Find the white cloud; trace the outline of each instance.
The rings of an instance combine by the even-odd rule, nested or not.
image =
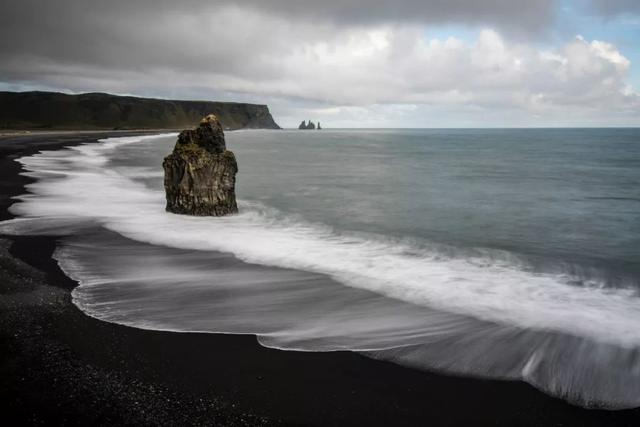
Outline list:
[[[591,114],[598,111],[607,113],[638,108],[638,96],[625,82],[630,63],[613,45],[597,40],[589,42],[579,37],[554,50],[540,50],[528,45],[509,43],[493,30],[482,30],[474,42],[468,44],[454,38],[444,40],[426,40],[419,29],[387,27],[374,31],[354,30],[345,32],[329,43],[325,41],[309,42],[289,54],[278,59],[283,71],[282,78],[274,81],[236,83],[235,90],[303,98],[332,104],[357,106],[383,104],[470,105],[485,109],[517,109],[543,116]],[[285,85],[283,81],[296,81],[296,85]]]
[[[14,37],[0,64],[0,81],[46,86],[74,91],[99,90],[123,93],[205,99],[216,98],[268,102],[277,118],[286,126],[296,126],[303,118],[320,119],[351,126],[391,125],[434,126],[433,117],[443,118],[445,126],[462,125],[546,124],[566,118],[566,123],[591,124],[594,118],[618,116],[611,123],[638,124],[639,96],[626,82],[631,63],[612,44],[579,36],[561,45],[542,49],[529,42],[510,40],[496,30],[484,29],[472,41],[455,38],[427,39],[424,25],[379,23],[363,25],[336,25],[328,21],[293,20],[286,16],[232,6],[205,13],[160,13],[151,9],[152,25],[140,26],[140,14],[124,15],[115,20],[109,15],[100,15],[52,32],[35,44],[21,45],[20,37]]]

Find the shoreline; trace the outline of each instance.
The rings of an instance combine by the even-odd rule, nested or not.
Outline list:
[[[98,129],[90,129],[88,130],[76,129],[6,129],[0,130],[0,139],[24,137],[42,137],[81,136],[85,137],[100,134],[108,134],[113,137],[120,136],[126,136],[144,134],[179,132],[179,129],[169,129],[124,129],[120,130]]]
[[[276,350],[262,347],[255,336],[168,332],[137,329],[96,320],[82,313],[71,301],[70,292],[77,284],[64,275],[51,256],[56,244],[56,237],[0,236],[0,289],[0,339],[7,350],[0,358],[0,370],[3,384],[1,398],[7,403],[10,418],[33,424],[42,422],[76,424],[190,424],[265,425],[287,423],[323,425],[456,425],[637,425],[640,420],[640,409],[617,411],[589,410],[573,406],[544,394],[525,383],[459,377],[420,371],[373,359],[351,352],[311,353]],[[159,133],[145,131],[75,131],[0,137],[0,186],[0,220],[13,217],[7,210],[12,203],[11,197],[25,193],[24,185],[34,180],[19,174],[22,167],[12,159],[42,150],[93,141],[102,136],[120,136]]]

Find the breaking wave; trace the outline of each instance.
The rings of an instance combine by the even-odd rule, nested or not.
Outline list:
[[[570,272],[540,272],[513,253],[483,249],[454,249],[417,241],[394,239],[380,235],[343,232],[326,225],[311,223],[256,202],[240,201],[240,215],[220,218],[185,217],[164,212],[164,192],[149,187],[136,178],[159,179],[157,171],[138,166],[115,167],[109,163],[110,155],[123,145],[136,143],[152,137],[110,138],[99,144],[88,144],[18,159],[31,176],[38,179],[11,209],[19,218],[0,224],[1,233],[35,233],[72,234],[63,240],[55,255],[64,271],[81,284],[73,293],[75,303],[87,313],[101,319],[138,327],[166,330],[257,334],[262,344],[278,348],[310,351],[353,350],[406,365],[488,377],[523,379],[549,393],[586,406],[633,407],[640,405],[640,297],[634,287],[612,286],[597,277],[579,277]]]

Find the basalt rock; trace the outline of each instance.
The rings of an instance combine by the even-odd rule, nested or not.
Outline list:
[[[163,166],[165,173],[164,183],[167,203],[166,210],[172,213],[203,216],[220,216],[232,214],[238,212],[235,194],[235,178],[238,168],[234,154],[226,148],[223,129],[215,115],[209,115],[202,120],[197,128],[189,130],[185,130],[180,133],[173,152],[164,159]]]
[[[299,126],[298,129],[305,130],[312,130],[316,128],[314,123],[309,120],[308,123],[305,123],[304,119]]]

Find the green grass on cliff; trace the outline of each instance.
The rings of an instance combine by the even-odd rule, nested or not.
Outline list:
[[[144,129],[184,129],[197,125],[203,117],[209,114],[215,114],[225,129],[256,128],[279,129],[266,105],[239,103],[200,101],[181,101],[119,96],[101,93],[91,93],[76,95],[48,92],[0,92],[0,129],[37,130],[62,130],[66,129],[81,130]]]

